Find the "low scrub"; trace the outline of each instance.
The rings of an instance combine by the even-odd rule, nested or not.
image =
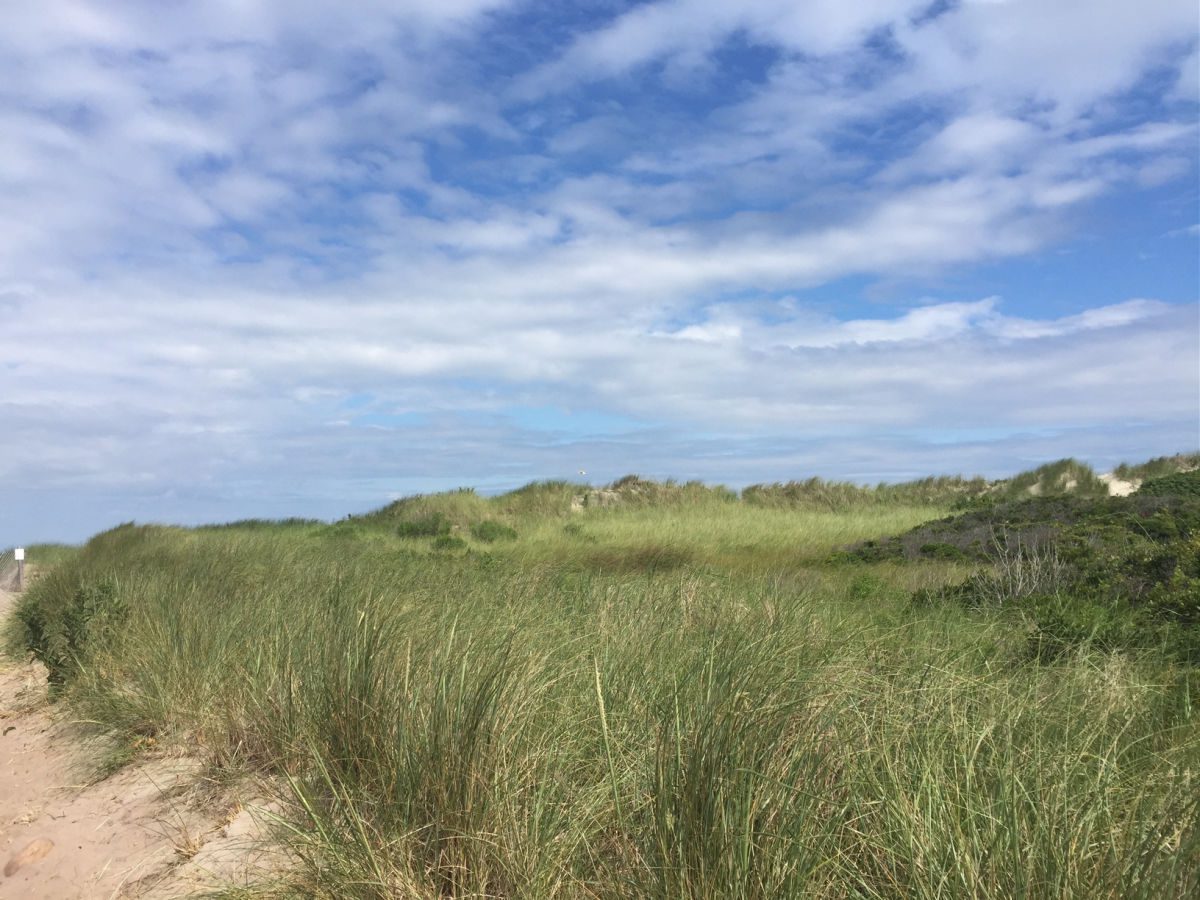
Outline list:
[[[473,538],[485,543],[493,543],[497,541],[512,541],[517,539],[518,533],[514,528],[494,520],[487,520],[473,524],[470,528],[470,533]]]
[[[17,606],[16,617],[21,629],[20,637],[26,649],[46,667],[50,684],[57,687],[63,685],[85,656],[89,643],[100,643],[112,636],[112,632],[123,624],[126,612],[124,601],[118,594],[115,583],[109,580],[100,580],[93,583],[81,584],[68,593],[47,592],[50,602],[39,601],[36,594],[27,594]]]
[[[958,558],[984,563],[980,570],[955,587],[921,594],[913,598],[920,606],[940,597],[971,608],[1000,609],[1019,615],[1032,624],[1031,645],[1039,657],[1058,655],[1088,643],[1105,650],[1157,650],[1192,663],[1200,663],[1200,498],[1178,493],[1161,496],[1140,493],[1134,497],[1096,500],[1074,497],[1040,498],[994,506],[929,523],[889,540],[865,542],[836,558],[861,560]]]
[[[617,547],[595,550],[586,554],[583,558],[588,567],[603,572],[639,572],[651,574],[679,569],[691,561],[692,555],[686,548],[662,543],[649,543],[632,547]]]
[[[1152,478],[1144,482],[1137,492],[1140,496],[1172,497],[1188,497],[1200,499],[1200,470],[1184,471]]]
[[[452,528],[452,524],[446,515],[440,512],[434,512],[414,519],[399,522],[395,528],[395,533],[402,538],[444,537],[449,535]]]

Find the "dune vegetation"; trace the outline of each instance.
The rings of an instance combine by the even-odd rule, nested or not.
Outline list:
[[[9,625],[8,648],[43,660],[62,703],[138,752],[185,743],[221,780],[254,776],[279,796],[289,865],[263,881],[261,896],[463,898],[1180,898],[1200,896],[1200,659],[1189,654],[1200,625],[1200,499],[1188,493],[1194,478],[1125,499],[1106,498],[1092,471],[1068,461],[1007,482],[949,478],[870,488],[813,481],[730,489],[627,478],[602,490],[561,482],[541,482],[495,498],[464,491],[409,498],[341,523],[250,521],[204,528],[124,525],[46,559]]]

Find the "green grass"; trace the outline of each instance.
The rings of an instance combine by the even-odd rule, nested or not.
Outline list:
[[[1029,496],[1045,496],[1068,493],[1078,496],[1093,497],[1106,497],[1109,493],[1107,485],[1099,478],[1091,467],[1072,458],[1067,458],[1050,463],[1017,475],[1005,481],[995,493],[998,497],[1006,500],[1017,499]]]
[[[1174,455],[1155,458],[1140,464],[1123,463],[1114,469],[1114,474],[1123,480],[1141,481],[1200,469],[1200,453],[1182,453]]]
[[[73,557],[79,550],[78,546],[56,543],[29,544],[25,549],[27,567],[49,568],[66,561]],[[13,550],[9,549],[0,550],[0,570],[7,569],[14,565]]]
[[[942,559],[834,563],[831,552],[854,542],[896,534],[947,512],[949,504],[887,502],[823,509],[812,505],[754,504],[700,486],[633,483],[640,499],[571,513],[574,486],[551,482],[492,499],[465,492],[412,499],[337,525],[252,523],[196,530],[125,526],[98,536],[50,570],[21,601],[21,620],[74,631],[61,694],[77,713],[124,736],[186,741],[216,768],[269,774],[286,804],[287,838],[295,862],[284,896],[343,898],[872,898],[1185,898],[1200,890],[1200,750],[1195,671],[1154,656],[1077,651],[1046,665],[1027,662],[1024,634],[1004,617],[952,607],[914,608],[912,593],[962,581],[977,563]],[[471,529],[486,520],[512,528],[516,538],[481,540]],[[437,517],[448,526],[402,537],[400,525]],[[462,545],[434,549],[447,536]]]

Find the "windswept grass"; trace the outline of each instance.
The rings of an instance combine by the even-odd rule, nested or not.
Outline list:
[[[1004,500],[1019,499],[1029,496],[1047,496],[1059,494],[1068,494],[1084,497],[1106,497],[1109,492],[1107,486],[1089,465],[1071,458],[1067,458],[1041,466],[1030,471],[1021,473],[1006,481],[996,493]]]
[[[1146,480],[1200,469],[1200,453],[1181,453],[1170,456],[1158,457],[1141,464],[1122,463],[1114,469],[1114,474],[1121,479],[1140,482]]]
[[[1195,671],[1155,657],[1078,651],[1047,665],[1027,662],[1025,638],[1006,618],[949,606],[914,608],[912,592],[961,582],[972,564],[943,560],[832,563],[831,550],[900,532],[947,512],[947,506],[895,503],[841,510],[751,504],[690,488],[677,501],[569,511],[575,487],[552,483],[491,500],[467,493],[414,500],[354,522],[191,530],[126,526],[98,536],[47,574],[21,601],[23,623],[73,622],[75,642],[61,665],[65,697],[82,715],[125,734],[185,739],[219,768],[270,773],[286,802],[293,896],[337,898],[959,898],[1187,898],[1200,892],[1200,750]],[[466,549],[436,552],[434,535],[401,536],[399,525],[440,515]],[[485,520],[514,530],[488,542],[470,530]]]
[[[904,506],[947,506],[957,501],[981,496],[991,489],[991,483],[980,477],[941,476],[894,484],[884,483],[873,486],[827,481],[819,478],[783,483],[753,485],[743,490],[743,499],[749,504],[778,508],[811,508],[832,511]]]

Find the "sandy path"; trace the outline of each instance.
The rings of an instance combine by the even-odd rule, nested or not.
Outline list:
[[[0,867],[0,898],[37,898],[41,900],[75,900],[126,897],[178,897],[220,884],[249,884],[271,857],[262,842],[261,816],[233,801],[228,791],[218,791],[203,777],[199,764],[186,758],[162,756],[142,760],[99,782],[88,779],[88,767],[94,765],[78,728],[63,720],[61,711],[46,701],[44,668],[0,660]],[[7,620],[15,595],[0,590],[0,621]]]

